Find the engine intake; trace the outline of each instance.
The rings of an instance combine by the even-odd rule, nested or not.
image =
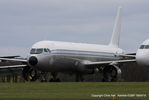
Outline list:
[[[108,65],[110,66],[106,66],[103,70],[103,81],[110,82],[117,81],[118,77],[122,76],[121,75],[121,70],[118,66],[114,65]]]

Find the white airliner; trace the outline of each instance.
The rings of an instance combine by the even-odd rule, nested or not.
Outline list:
[[[60,81],[57,77],[57,73],[61,72],[68,73],[72,73],[76,74],[76,81],[82,81],[82,75],[85,74],[92,74],[96,71],[99,71],[103,73],[103,81],[116,81],[118,77],[121,73],[121,71],[120,67],[121,63],[136,62],[135,55],[130,54],[126,54],[125,51],[119,48],[120,31],[121,25],[122,13],[122,9],[123,8],[119,7],[113,31],[111,40],[109,44],[109,45],[88,44],[82,43],[59,42],[57,41],[40,41],[34,44],[31,49],[30,54],[27,59],[6,58],[2,58],[1,56],[0,60],[15,61],[22,62],[22,65],[12,66],[4,66],[0,68],[14,68],[19,67],[17,68],[23,67],[23,77],[27,80],[31,79],[29,80],[33,81],[37,79],[40,75],[39,76],[39,71],[44,73],[45,72],[50,72],[53,77],[50,81]],[[147,64],[148,60],[146,57],[144,61],[144,56],[148,55],[148,51],[147,48],[149,48],[148,43],[149,45],[149,40],[146,40],[141,47],[137,53],[137,58],[138,63],[142,63]]]

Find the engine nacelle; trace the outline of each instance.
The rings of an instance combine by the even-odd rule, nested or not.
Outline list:
[[[121,76],[122,72],[120,68],[118,66],[114,65],[113,66],[115,69],[117,73],[117,77]]]
[[[95,69],[90,69],[85,66],[84,65],[82,62],[77,61],[75,64],[76,71],[84,74],[93,74],[95,71]]]
[[[118,77],[122,76],[121,75],[121,70],[118,66],[114,65],[110,65],[105,67],[104,66],[103,73],[103,81],[109,82],[116,81],[117,81]]]

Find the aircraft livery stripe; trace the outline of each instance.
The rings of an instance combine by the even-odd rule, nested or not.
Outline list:
[[[85,56],[93,56],[100,57],[98,56],[102,57],[100,56],[105,57],[113,57],[111,58],[116,57],[114,53],[98,52],[88,51],[71,50],[65,50],[61,49],[57,49],[55,50],[51,50],[51,53],[54,54],[62,54],[69,55],[82,56],[80,55]],[[119,57],[118,56],[118,58],[119,58]]]

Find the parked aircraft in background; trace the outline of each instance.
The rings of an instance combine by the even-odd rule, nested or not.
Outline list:
[[[148,60],[149,56],[149,39],[148,39],[144,41],[141,45],[136,54],[136,59],[138,64],[141,65],[145,66],[149,66],[149,58]]]
[[[82,81],[82,75],[87,74],[92,74],[99,71],[103,73],[103,81],[117,81],[118,76],[121,75],[121,71],[120,66],[122,63],[135,62],[136,62],[135,56],[136,58],[137,56],[137,62],[141,64],[145,62],[145,65],[147,60],[148,60],[146,54],[148,53],[148,49],[144,50],[144,48],[148,48],[148,44],[147,46],[149,40],[141,45],[141,47],[138,51],[136,57],[135,54],[126,54],[125,51],[120,48],[119,49],[120,30],[122,15],[122,10],[121,6],[118,10],[118,11],[113,31],[111,40],[109,44],[109,45],[88,44],[82,43],[59,42],[57,41],[40,41],[34,44],[31,49],[30,54],[27,59],[6,58],[1,57],[0,60],[13,61],[22,62],[22,65],[12,66],[4,66],[1,68],[18,68],[22,67],[23,69],[23,77],[27,80],[34,81],[39,78],[40,75],[45,72],[50,72],[53,77],[50,81],[59,81],[61,80],[57,78],[57,74],[60,72],[69,73],[73,74],[72,73],[76,74],[76,81]]]

